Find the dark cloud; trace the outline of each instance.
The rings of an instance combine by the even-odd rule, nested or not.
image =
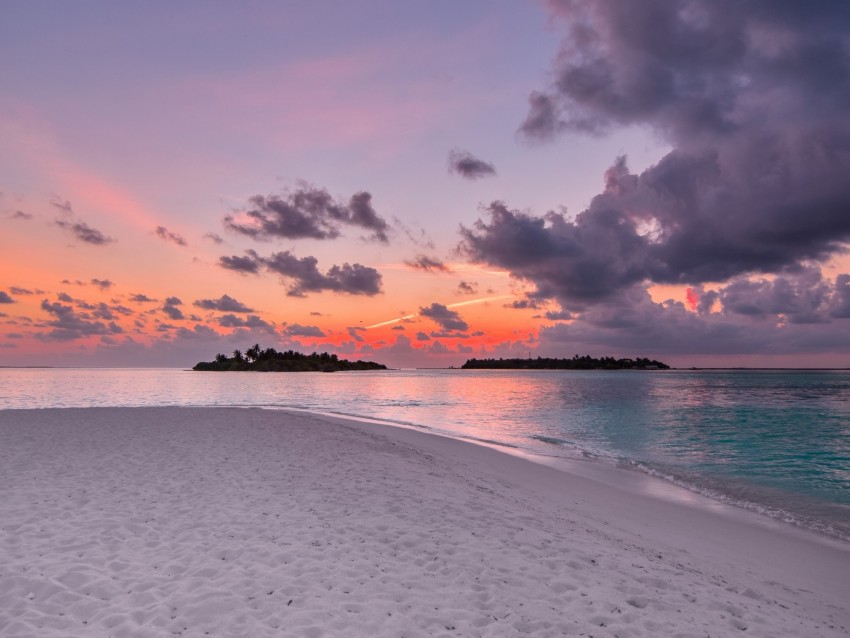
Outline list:
[[[519,130],[527,138],[534,141],[547,141],[554,137],[558,132],[564,128],[559,120],[555,103],[553,99],[546,95],[535,91],[529,96],[529,113]]]
[[[306,326],[298,324],[290,324],[284,329],[284,334],[289,337],[325,337],[326,335],[318,326]]]
[[[157,226],[154,232],[156,236],[168,242],[184,247],[188,245],[184,237],[175,232],[169,231],[165,226]]]
[[[429,318],[436,322],[444,331],[465,331],[469,329],[468,324],[462,319],[458,313],[439,303],[433,303],[429,306],[420,308],[419,314]]]
[[[349,215],[347,223],[372,231],[371,238],[384,243],[388,243],[389,239],[387,233],[389,227],[386,221],[377,214],[372,204],[372,197],[370,193],[366,192],[358,192],[350,198],[348,209]]]
[[[670,356],[788,355],[850,353],[847,319],[850,315],[850,275],[839,274],[834,282],[823,278],[818,268],[810,267],[797,272],[755,280],[741,276],[714,291],[691,290],[687,298],[691,308],[678,301],[654,302],[642,287],[636,286],[613,299],[594,305],[579,314],[568,316],[573,321],[543,328],[539,334],[545,351],[569,355],[580,351],[598,355],[618,352],[628,356],[647,354]]]
[[[11,286],[10,290],[12,294],[21,295],[25,295],[44,294],[45,291],[38,289],[28,289],[20,287],[15,286]]]
[[[532,299],[522,299],[520,300],[515,300],[510,303],[505,305],[505,307],[516,309],[539,309],[539,303]]]
[[[182,301],[176,297],[167,297],[162,308],[163,312],[172,320],[183,320],[185,317],[183,313],[178,306],[182,305]]]
[[[448,160],[449,172],[457,174],[468,179],[477,179],[495,175],[496,171],[493,165],[474,156],[467,151],[456,149],[450,152]]]
[[[156,299],[151,298],[146,295],[141,293],[131,295],[130,301],[138,303],[151,303],[156,301]]]
[[[90,308],[93,317],[109,321],[114,321],[117,317],[114,309],[102,302]]]
[[[219,260],[219,265],[224,268],[242,273],[251,274],[258,274],[261,267],[262,263],[254,251],[248,251],[247,257],[234,256],[222,256]]]
[[[48,332],[35,334],[38,339],[49,341],[70,341],[94,335],[102,335],[117,334],[124,332],[122,328],[113,322],[106,324],[100,321],[93,321],[88,313],[78,313],[70,306],[59,303],[53,303],[43,300],[41,304],[41,309],[53,316],[53,320],[46,321],[44,325],[53,328]]]
[[[433,338],[451,338],[455,339],[460,338],[464,339],[469,337],[469,335],[464,333],[457,332],[437,331],[432,331],[429,335]]]
[[[201,299],[194,302],[194,306],[204,309],[224,312],[249,313],[254,310],[226,294],[217,299]]]
[[[84,222],[65,219],[57,219],[53,223],[59,227],[75,236],[78,240],[95,245],[104,245],[115,242],[116,240],[103,234],[102,232],[90,226]]]
[[[15,303],[15,301],[9,294],[4,291],[0,291],[0,304],[8,304]]]
[[[780,276],[772,280],[761,279],[757,280],[739,279],[732,282],[719,291],[718,298],[725,313],[742,315],[762,319],[781,316],[783,321],[794,323],[823,323],[829,321],[830,307],[835,291],[831,283],[823,279],[819,269],[811,267],[799,273]]]
[[[58,301],[64,301],[62,302],[70,303],[74,302],[74,300],[71,296],[66,293],[62,292],[61,292],[57,294]]]
[[[457,291],[461,294],[476,294],[478,291],[478,284],[474,282],[461,281],[458,285]]]
[[[96,286],[102,290],[110,289],[114,284],[110,280],[104,279],[93,278],[89,281],[92,285]]]
[[[437,258],[428,256],[423,254],[418,254],[414,260],[405,260],[405,264],[413,268],[430,272],[438,271],[441,272],[450,272],[450,270],[446,264]]]
[[[273,253],[269,258],[261,259],[262,263],[267,269],[293,281],[287,294],[291,296],[303,296],[308,292],[318,292],[326,290],[356,295],[372,296],[380,293],[382,280],[380,273],[375,269],[358,264],[333,265],[324,275],[318,270],[316,257],[297,258],[288,251]]]
[[[364,342],[364,338],[358,333],[365,332],[365,328],[359,327],[348,327],[347,331],[350,337],[356,342]]]
[[[417,341],[429,341],[432,339],[431,338],[427,333],[421,331],[417,332],[416,337]]]
[[[327,191],[302,182],[298,188],[283,195],[255,196],[249,199],[251,207],[226,216],[223,223],[227,229],[259,240],[281,238],[292,239],[309,238],[322,240],[335,238],[341,235],[341,226],[355,226],[372,232],[369,238],[384,243],[388,242],[388,223],[375,212],[369,192],[359,192],[353,195],[346,204],[334,200]]]
[[[203,235],[203,238],[212,241],[214,244],[219,245],[223,243],[223,238],[216,233],[208,232]]]
[[[272,333],[274,332],[274,326],[256,315],[251,314],[244,318],[231,314],[225,314],[220,317],[218,321],[220,326],[232,328],[243,328],[258,329]]]
[[[532,94],[530,115],[520,129],[531,138],[550,138],[563,131],[605,132],[616,126],[639,125],[650,128],[674,148],[656,164],[639,173],[631,173],[621,157],[605,175],[605,188],[575,220],[554,212],[539,217],[516,211],[497,201],[488,208],[489,218],[463,230],[463,248],[472,260],[501,266],[538,287],[531,298],[554,298],[567,310],[581,310],[597,303],[610,303],[634,286],[655,283],[700,285],[709,282],[723,282],[748,274],[789,272],[845,251],[850,232],[850,119],[850,51],[845,44],[850,22],[850,4],[828,1],[806,9],[792,2],[710,0],[623,3],[612,0],[553,0],[550,4],[556,16],[563,17],[567,33],[554,65],[554,82],[547,92]],[[727,293],[730,305],[738,304],[732,289]]]
[[[833,318],[850,318],[850,275],[846,274],[841,274],[836,277],[831,309],[830,313]]]

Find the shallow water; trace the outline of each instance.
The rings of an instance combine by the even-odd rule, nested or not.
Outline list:
[[[0,369],[0,408],[123,406],[242,406],[287,407],[374,418],[427,428],[454,436],[493,442],[541,455],[587,458],[624,465],[668,479],[707,495],[850,540],[850,371],[669,371],[665,372],[607,371],[477,371],[443,370],[391,371],[326,374],[200,373],[169,369]]]

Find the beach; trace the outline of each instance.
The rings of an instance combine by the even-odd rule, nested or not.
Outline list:
[[[577,463],[551,467],[483,446],[409,429],[303,413],[261,409],[172,407],[0,410],[0,636],[406,636],[846,636],[850,630],[850,545],[717,503],[644,475]]]

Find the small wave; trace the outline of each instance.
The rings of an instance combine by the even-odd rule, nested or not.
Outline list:
[[[532,434],[529,438],[536,440],[549,444],[556,445],[566,446],[567,445],[572,445],[569,441],[555,437],[537,434]]]
[[[721,503],[754,512],[767,517],[833,538],[850,543],[850,529],[809,516],[793,513],[780,507],[756,502],[730,494],[718,488],[704,485],[640,461],[628,459],[622,459],[620,464],[626,467],[663,480]]]
[[[485,444],[514,449],[520,449],[519,446],[501,441],[494,440],[469,436],[456,437]]]

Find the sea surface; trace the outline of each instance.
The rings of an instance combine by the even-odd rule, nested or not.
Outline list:
[[[404,370],[337,373],[223,373],[165,369],[20,369],[0,368],[0,409],[23,408],[118,406],[246,406],[299,409],[379,420],[497,445],[542,457],[562,457],[614,464],[658,476],[704,495],[850,541],[850,371],[530,371]]]

